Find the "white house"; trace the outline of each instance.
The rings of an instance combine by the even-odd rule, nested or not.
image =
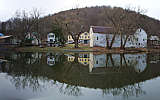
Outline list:
[[[95,26],[91,26],[90,29],[89,34],[90,32],[90,47],[98,46],[105,47],[106,47],[106,33],[110,33],[109,32],[112,28],[111,27],[107,27]]]
[[[90,47],[98,46],[102,47],[106,47],[106,37],[109,40],[109,44],[110,42],[111,44],[112,38],[114,35],[113,33],[112,35],[112,27],[108,27],[96,26],[91,26],[90,29],[90,33],[89,31],[90,35]],[[147,47],[147,34],[143,29],[139,28],[135,33],[136,34],[130,35],[128,39],[125,47],[129,47],[142,48]],[[112,47],[120,47],[121,41],[120,35],[116,35],[115,40]],[[126,36],[127,35],[123,35],[123,42],[124,40]]]
[[[56,38],[54,33],[48,33],[47,38],[48,47],[49,46],[53,46],[54,42],[55,44]]]

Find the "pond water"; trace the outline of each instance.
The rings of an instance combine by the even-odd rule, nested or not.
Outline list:
[[[105,99],[112,100],[159,100],[160,96],[160,54],[147,54],[143,53],[135,54],[113,54],[87,53],[60,53],[56,52],[40,53],[10,53],[12,52],[6,53],[0,53],[0,100],[63,100],[61,99],[69,100],[107,100]]]

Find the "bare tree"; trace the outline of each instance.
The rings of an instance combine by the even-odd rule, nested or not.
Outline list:
[[[40,36],[39,32],[39,28],[40,24],[39,21],[41,13],[36,9],[34,9],[30,12],[26,12],[25,10],[21,11],[18,11],[16,12],[14,17],[7,21],[8,24],[9,22],[9,29],[12,35],[17,36],[17,38],[23,41],[24,43],[27,34],[30,33],[34,33],[32,32],[38,33],[34,35],[37,37],[38,40]]]
[[[140,11],[142,10],[138,9],[137,13],[134,13],[137,11],[134,11],[129,8],[125,9],[119,8],[113,7],[115,8],[110,8],[114,10],[109,10],[105,11],[105,12],[107,16],[107,22],[108,20],[110,21],[112,26],[113,26],[113,29],[114,33],[110,44],[110,46],[107,38],[107,40],[108,48],[111,49],[113,44],[115,40],[116,35],[120,36],[120,49],[125,49],[125,46],[128,39],[130,35],[134,34],[138,27],[139,29],[140,27],[140,26],[137,22],[139,19],[140,14],[136,14],[138,13],[140,13]]]
[[[75,12],[73,13],[71,13],[71,17],[65,22],[64,23],[66,27],[66,31],[67,31],[69,35],[71,35],[74,41],[75,47],[76,48],[78,48],[78,44],[80,35],[84,32],[85,29],[83,21],[81,21],[79,17],[80,17],[80,13],[78,8],[73,10],[75,10]]]
[[[109,20],[110,24],[111,22],[113,32],[113,36],[110,43],[109,42],[108,38],[106,39],[107,41],[107,46],[105,47],[109,47],[107,48],[111,49],[114,42],[117,34],[122,33],[120,32],[121,30],[120,31],[121,24],[121,20],[122,20],[124,15],[122,14],[123,10],[124,9],[116,8],[110,8],[110,10],[105,10],[105,15],[107,15],[106,18],[105,22],[106,21],[107,24]]]

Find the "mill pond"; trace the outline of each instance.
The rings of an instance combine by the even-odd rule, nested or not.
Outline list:
[[[159,100],[160,96],[160,84],[160,54],[148,54],[144,53],[132,54],[103,54],[91,52],[81,53],[66,53],[52,52],[42,53],[38,52],[34,53],[30,52],[22,53],[16,53],[6,52],[0,54],[0,100],[60,100],[64,99],[69,100],[80,100],[84,99],[89,100],[107,100],[150,100],[154,97],[154,100]]]

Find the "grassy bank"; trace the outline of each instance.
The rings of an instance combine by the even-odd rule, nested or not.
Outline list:
[[[16,51],[25,52],[43,52],[54,51],[65,52],[69,51],[67,52],[72,51],[86,51],[90,52],[88,51],[92,52],[93,50],[94,49],[87,47],[89,46],[81,46],[78,48],[74,48],[74,45],[73,44],[69,44],[64,47],[44,47],[34,46],[20,47],[15,48]]]
[[[37,46],[21,47],[15,48],[16,51],[25,52],[46,52],[51,51],[66,52],[95,52],[110,53],[137,53],[142,52],[149,53],[156,52],[160,53],[160,49],[156,49],[142,48],[127,48],[124,50],[120,50],[119,48],[105,49],[107,48],[97,47],[91,48],[87,46],[83,45],[79,45],[81,46],[78,48],[74,48],[74,45],[73,44],[69,44],[64,47],[41,47]]]

